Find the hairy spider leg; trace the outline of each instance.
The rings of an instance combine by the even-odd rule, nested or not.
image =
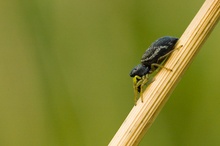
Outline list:
[[[142,81],[142,78],[141,77],[136,75],[137,76],[133,77],[133,82],[134,96],[134,101],[136,107],[137,98],[138,94],[138,88]]]
[[[140,94],[141,100],[143,103],[143,89],[144,85],[148,82],[149,75],[147,73],[146,75],[142,77],[142,82],[140,86]]]

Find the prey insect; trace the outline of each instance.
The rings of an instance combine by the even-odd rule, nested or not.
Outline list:
[[[165,36],[165,37],[160,38],[151,44],[151,46],[146,50],[141,59],[141,64],[139,64],[132,69],[130,73],[130,77],[134,78],[133,79],[134,96],[135,106],[136,104],[138,93],[140,93],[141,99],[142,103],[143,101],[143,88],[146,83],[148,83],[149,79],[149,74],[151,74],[158,68],[164,68],[171,71],[171,69],[169,69],[163,66],[162,64],[169,56],[174,50],[174,47],[176,43],[178,40],[178,38],[173,37],[169,36]]]

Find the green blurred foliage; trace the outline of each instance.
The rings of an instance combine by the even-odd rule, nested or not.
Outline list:
[[[108,144],[122,123],[133,106],[133,96],[132,81],[128,74],[133,67],[140,62],[140,58],[149,45],[160,36],[168,35],[180,37],[203,3],[203,0],[191,1],[187,0],[178,2],[174,0],[165,1],[123,0],[119,1],[85,0],[65,0],[61,1],[51,0],[15,0],[11,1],[1,1],[0,10],[1,21],[0,26],[1,32],[0,71],[0,146],[71,146],[75,145],[82,146],[102,146]],[[217,25],[176,88],[157,119],[139,145],[167,146],[186,145],[218,145],[220,141],[220,117],[219,113],[220,95],[219,85],[220,81],[218,63],[218,58],[220,53],[218,41],[220,37],[220,27]]]

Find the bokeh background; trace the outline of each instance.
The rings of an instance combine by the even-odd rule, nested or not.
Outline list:
[[[0,135],[0,146],[103,146],[108,144],[122,123],[133,106],[133,97],[132,80],[129,75],[130,70],[139,63],[142,55],[151,43],[161,36],[168,35],[180,37],[203,3],[203,0],[185,0],[181,1],[171,0],[166,1],[156,0],[152,1],[146,0],[113,0],[109,1],[97,0],[17,0],[5,1],[0,2]],[[220,141],[220,75],[219,60],[220,50],[219,46],[220,34],[220,28],[218,24],[199,52],[195,59],[185,74],[156,120],[139,145],[166,146],[173,146],[218,145]]]

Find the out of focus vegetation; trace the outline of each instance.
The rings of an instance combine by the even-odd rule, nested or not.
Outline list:
[[[167,1],[157,0],[152,1],[142,0],[115,0],[111,1],[95,0],[64,0],[60,1],[54,0],[14,0],[10,1],[1,1],[0,10],[0,89],[0,146],[103,146],[108,144],[133,106],[133,97],[132,80],[129,76],[130,70],[138,63],[145,50],[151,43],[161,36],[168,35],[180,37],[203,3],[202,0],[192,1],[188,0],[182,1],[171,0]],[[219,50],[220,26],[217,25],[178,85],[160,114],[142,141],[140,145],[166,146],[187,145],[218,145],[220,141],[219,137],[220,133],[220,85]]]

